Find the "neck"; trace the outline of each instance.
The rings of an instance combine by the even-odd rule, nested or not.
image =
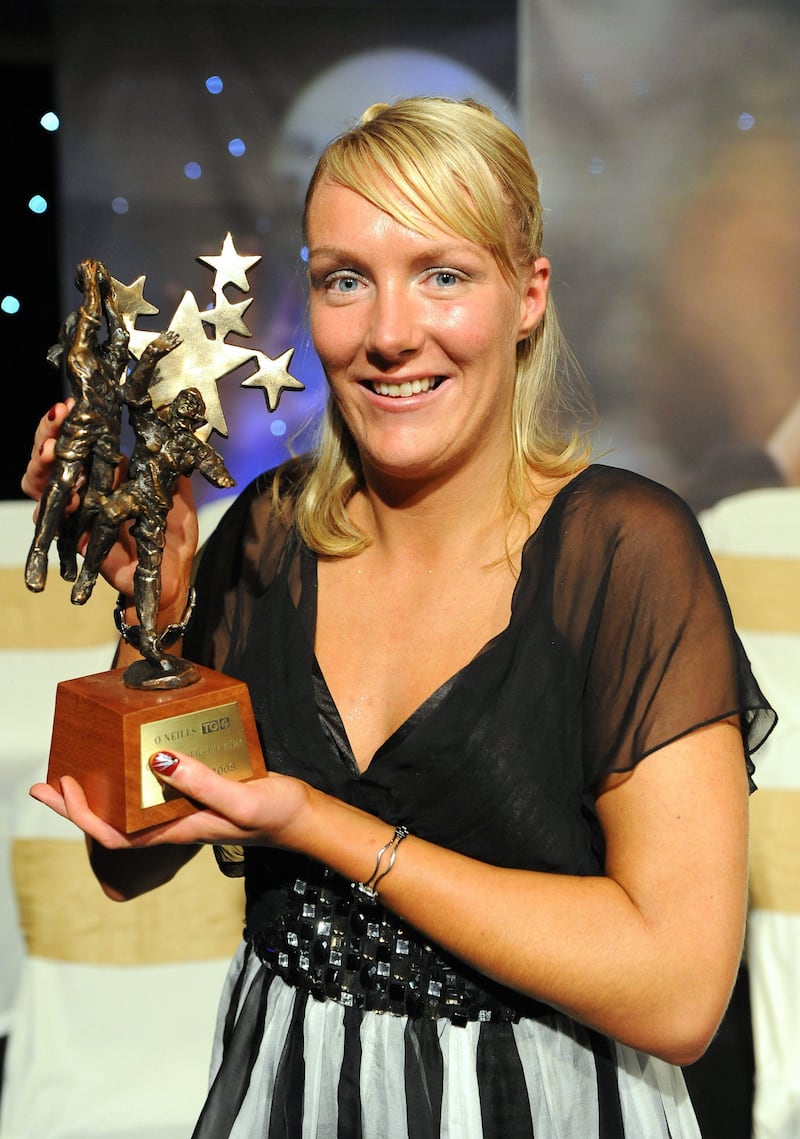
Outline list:
[[[359,524],[370,534],[376,546],[387,551],[402,551],[404,556],[420,556],[434,560],[438,551],[444,556],[452,556],[456,547],[467,547],[476,541],[480,544],[491,535],[504,535],[511,515],[506,493],[506,465],[496,464],[493,469],[483,471],[479,478],[474,470],[451,473],[439,479],[393,479],[372,471],[365,475],[365,489],[353,499],[350,508]]]

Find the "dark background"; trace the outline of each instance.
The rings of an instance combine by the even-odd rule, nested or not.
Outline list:
[[[11,292],[21,300],[21,311],[14,317],[0,311],[0,360],[3,373],[5,425],[0,453],[0,498],[21,497],[19,481],[28,460],[35,421],[61,395],[59,374],[45,364],[44,354],[57,335],[60,319],[58,248],[59,219],[56,138],[38,126],[40,117],[55,105],[51,25],[46,4],[7,0],[2,16],[3,30],[0,39],[0,86],[4,110],[0,120],[4,172],[0,182],[0,211],[5,255],[0,273],[0,296]],[[25,205],[33,193],[43,193],[52,205],[45,215],[34,215]]]

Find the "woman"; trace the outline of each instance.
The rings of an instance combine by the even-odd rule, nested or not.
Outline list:
[[[587,440],[563,422],[565,359],[549,294],[536,175],[519,138],[480,105],[424,98],[377,106],[324,152],[311,182],[305,210],[311,330],[332,391],[319,450],[259,478],[238,497],[203,551],[196,580],[199,605],[184,640],[185,654],[248,681],[271,774],[247,785],[224,780],[183,753],[158,753],[151,765],[165,782],[208,808],[128,840],[92,814],[75,780],[31,793],[87,832],[94,871],[110,898],[131,897],[170,878],[202,843],[215,843],[222,868],[245,875],[248,901],[245,936],[222,1000],[210,1091],[194,1139],[261,1136],[655,1137],[699,1135],[679,1068],[702,1054],[723,1015],[741,953],[746,897],[749,756],[775,720],[744,659],[716,573],[690,510],[668,490],[630,473],[587,463]],[[186,486],[170,518],[160,620],[173,624],[184,606],[197,533]],[[36,498],[64,409],[41,421],[24,488]],[[130,548],[119,542],[105,563],[105,575],[130,600],[133,565]]]

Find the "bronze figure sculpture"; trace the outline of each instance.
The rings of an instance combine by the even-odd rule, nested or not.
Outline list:
[[[125,670],[124,681],[129,688],[158,689],[185,687],[199,679],[195,666],[165,651],[181,632],[191,612],[191,597],[182,623],[158,633],[156,622],[161,594],[161,568],[167,517],[178,477],[198,471],[214,487],[231,488],[235,480],[207,439],[212,430],[227,433],[216,387],[217,380],[251,361],[258,367],[241,385],[263,389],[269,410],[274,410],[283,390],[303,390],[304,385],[287,372],[292,350],[274,360],[258,351],[224,343],[229,331],[250,336],[241,316],[250,301],[232,304],[223,293],[227,284],[247,289],[247,270],[261,258],[239,256],[228,233],[219,255],[197,258],[215,271],[215,306],[201,311],[191,293],[185,293],[168,330],[157,333],[135,329],[136,316],[159,311],[143,299],[144,277],[127,287],[114,280],[101,260],[85,259],[76,268],[75,285],[83,294],[81,305],[67,317],[47,357],[51,364],[62,367],[72,405],[56,440],[54,470],[42,497],[25,568],[26,586],[35,593],[45,588],[50,546],[56,540],[62,578],[74,582],[70,600],[80,606],[90,598],[101,566],[123,524],[129,523],[138,558],[133,587],[138,625],[128,625],[119,604],[115,616],[120,634],[144,657]],[[119,451],[124,409],[135,440],[129,457]],[[78,550],[84,548],[83,565],[78,573]],[[214,326],[215,336],[207,336],[204,326]]]

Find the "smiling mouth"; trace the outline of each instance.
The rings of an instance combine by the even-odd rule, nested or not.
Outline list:
[[[376,394],[393,398],[402,398],[424,393],[435,389],[443,382],[444,377],[438,376],[436,377],[428,377],[411,381],[404,381],[398,384],[394,384],[381,381],[375,381],[367,382],[366,386]]]

